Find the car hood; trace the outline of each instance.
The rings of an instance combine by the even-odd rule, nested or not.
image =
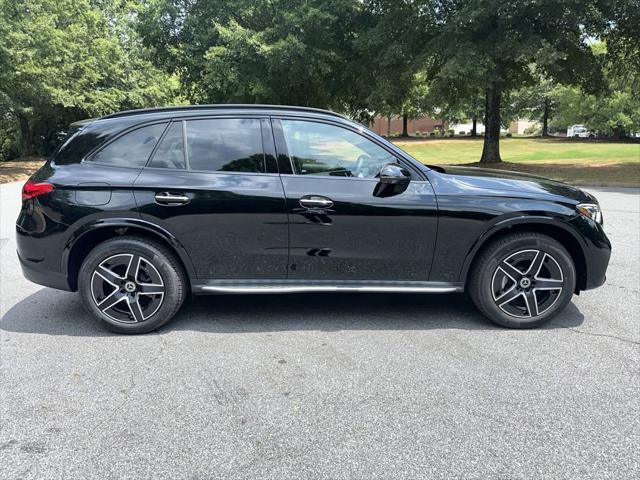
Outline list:
[[[441,174],[442,179],[446,182],[454,182],[457,188],[478,190],[479,189],[486,193],[498,194],[502,192],[508,193],[517,192],[526,196],[537,195],[548,195],[560,197],[578,202],[592,202],[596,201],[593,196],[576,187],[551,179],[535,175],[504,170],[490,169],[474,167],[446,166],[437,166],[432,168]]]

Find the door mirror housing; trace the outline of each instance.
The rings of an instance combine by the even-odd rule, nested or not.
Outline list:
[[[400,165],[395,163],[391,163],[383,166],[377,175],[379,181],[374,190],[373,195],[377,197],[388,197],[402,193],[408,188],[411,179],[411,175],[409,171]]]

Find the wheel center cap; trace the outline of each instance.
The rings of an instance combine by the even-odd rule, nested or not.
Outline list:
[[[135,291],[136,290],[136,286],[134,282],[129,281],[125,283],[124,287],[127,292],[131,293]]]
[[[525,277],[524,277],[520,280],[520,284],[521,288],[529,288],[531,285],[531,281],[529,278]]]

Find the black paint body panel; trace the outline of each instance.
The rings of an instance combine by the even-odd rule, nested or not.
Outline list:
[[[164,169],[146,169],[137,179],[134,186],[135,197],[142,220],[157,224],[180,240],[189,253],[196,270],[196,278],[286,278],[288,249],[288,229],[284,193],[279,176],[267,174],[213,173],[168,170]],[[182,192],[191,198],[186,205],[165,206],[157,204],[154,200],[155,193],[164,190]]]
[[[437,228],[437,209],[434,192],[428,181],[414,181],[404,193],[393,197],[383,198],[374,197],[372,193],[377,183],[376,179],[357,179],[287,175],[282,177],[287,197],[290,227],[290,279],[364,280],[428,280],[435,245]],[[302,207],[299,202],[301,197],[310,194],[317,194],[331,198],[335,204],[330,209],[311,209]]]
[[[68,267],[75,247],[99,228],[142,231],[163,242],[177,253],[193,285],[223,281],[360,282],[431,282],[463,286],[473,258],[493,235],[515,226],[535,225],[539,228],[560,229],[575,239],[586,264],[584,290],[603,284],[612,246],[600,225],[575,213],[577,203],[597,201],[590,195],[572,186],[533,176],[461,167],[427,168],[379,136],[339,116],[311,110],[270,107],[219,107],[146,112],[87,122],[31,180],[53,183],[55,191],[24,202],[17,223],[18,253],[26,276],[39,284],[70,290],[77,288]],[[106,143],[138,125],[191,118],[238,115],[261,119],[267,173],[207,172],[153,168],[132,168],[103,165],[85,160]],[[388,150],[411,172],[411,182],[405,192],[381,199],[372,195],[378,180],[367,178],[305,176],[293,175],[278,122],[269,118],[293,117],[315,119],[354,130]],[[327,209],[302,207],[298,201],[304,195],[319,195],[330,198],[334,204]],[[175,192],[188,196],[188,202],[181,205],[159,205],[155,198],[158,192]]]

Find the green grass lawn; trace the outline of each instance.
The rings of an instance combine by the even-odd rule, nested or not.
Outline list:
[[[626,143],[578,141],[558,139],[505,138],[500,140],[502,160],[508,162],[532,162],[609,164],[613,163],[634,162],[640,162],[640,144]],[[482,151],[483,139],[457,139],[453,138],[438,140],[394,140],[395,144],[419,160],[425,163],[446,164],[457,164],[478,162]]]
[[[502,163],[489,166],[495,168],[527,172],[561,180],[573,184],[586,185],[640,186],[640,144],[629,143],[529,138],[505,138],[501,140]],[[467,138],[413,139],[408,140],[392,139],[397,145],[422,162],[428,164],[468,164],[476,166],[481,154],[483,140]],[[40,158],[29,158],[5,162],[0,162],[0,183],[24,180],[40,166],[44,160]]]
[[[497,168],[522,171],[546,176],[577,184],[604,184],[640,186],[640,144],[596,141],[579,141],[559,139],[519,138],[505,138],[500,141],[503,163],[489,168]],[[425,164],[475,164],[481,157],[483,139],[453,138],[451,139],[413,139],[407,140],[393,139],[395,144]]]

